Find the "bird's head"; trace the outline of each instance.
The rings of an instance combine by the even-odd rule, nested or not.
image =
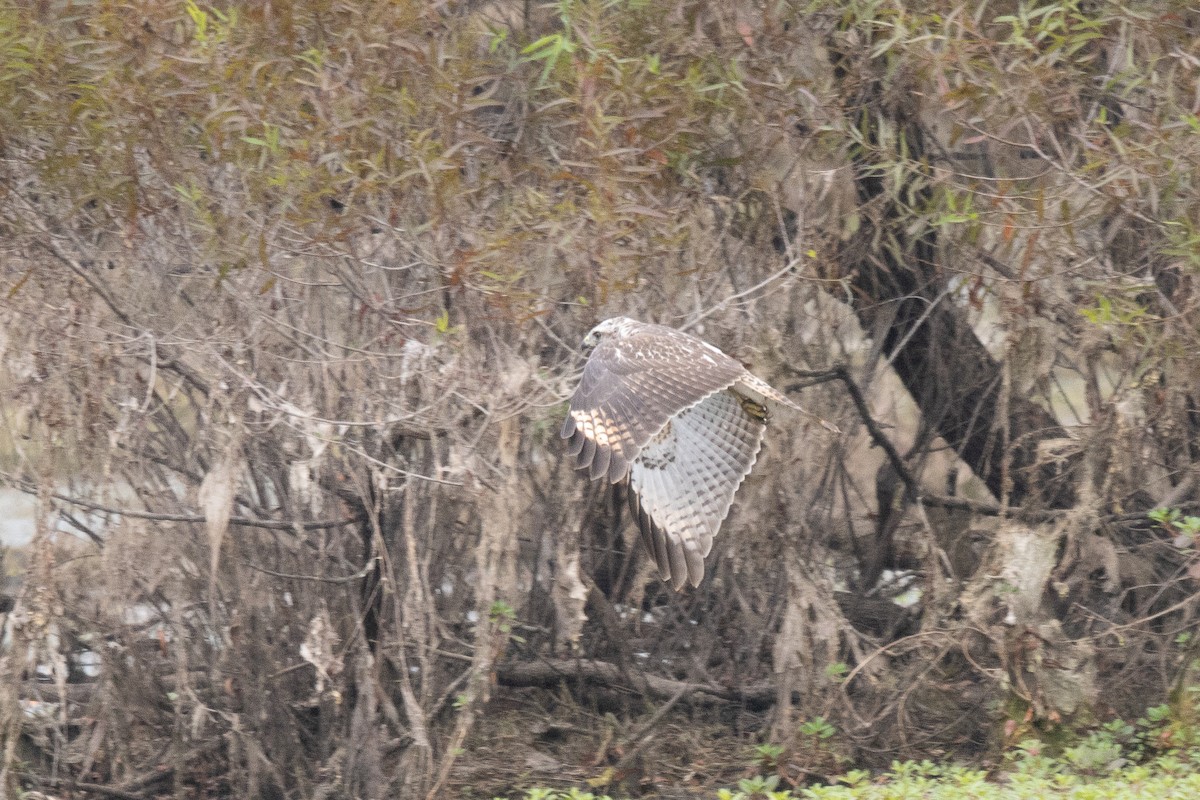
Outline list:
[[[583,340],[583,353],[588,354],[605,338],[620,333],[622,328],[633,322],[627,317],[614,317],[600,323],[590,330]]]

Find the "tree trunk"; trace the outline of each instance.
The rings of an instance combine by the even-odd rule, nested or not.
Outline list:
[[[1051,414],[1025,396],[1005,396],[1002,366],[977,337],[963,308],[953,296],[950,280],[956,273],[940,264],[936,233],[927,218],[915,216],[911,207],[928,202],[932,196],[926,176],[912,178],[906,187],[891,186],[887,162],[903,160],[920,163],[925,156],[925,133],[912,108],[886,103],[878,81],[866,85],[853,127],[864,128],[868,146],[855,159],[855,182],[860,199],[862,223],[846,249],[845,269],[854,290],[852,305],[865,331],[882,340],[882,350],[921,411],[925,421],[948,443],[996,497],[1015,505],[1036,502],[1053,507],[1070,507],[1075,496],[1070,482],[1039,468],[1038,442],[1066,436]],[[891,131],[892,152],[887,152],[882,130]]]

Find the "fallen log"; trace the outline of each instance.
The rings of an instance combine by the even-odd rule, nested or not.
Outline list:
[[[727,686],[714,683],[691,682],[651,675],[624,668],[616,664],[592,659],[555,659],[530,662],[505,663],[498,666],[495,671],[497,682],[501,685],[513,687],[548,687],[564,682],[585,682],[666,700],[681,696],[686,703],[708,705],[719,702],[742,703],[759,709],[775,703],[777,691],[775,686],[765,683],[742,687]]]

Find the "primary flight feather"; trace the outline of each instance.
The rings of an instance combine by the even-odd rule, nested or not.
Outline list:
[[[696,587],[704,575],[704,561],[737,490],[756,461],[767,422],[766,399],[803,411],[800,407],[718,349],[693,336],[668,327],[619,317],[600,322],[584,339],[584,350],[589,356],[561,432],[578,469],[586,469],[593,480],[604,477],[612,484],[628,478],[630,507],[648,551],[653,555],[661,577],[679,590],[686,582]]]

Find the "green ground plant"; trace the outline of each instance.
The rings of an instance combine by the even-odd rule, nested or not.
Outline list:
[[[1179,721],[1168,706],[1154,706],[1132,724],[1116,719],[1064,744],[1061,735],[1053,737],[1059,745],[1032,738],[1016,743],[991,770],[965,764],[937,763],[930,760],[895,762],[885,771],[849,770],[835,779],[798,786],[784,786],[777,771],[785,748],[765,743],[754,748],[750,769],[760,772],[738,780],[737,785],[704,795],[721,800],[1036,800],[1043,797],[1075,800],[1135,800],[1145,797],[1185,800],[1200,790],[1200,731]],[[513,797],[522,800],[614,800],[608,795],[597,795],[576,789],[533,788]],[[818,735],[829,727],[818,718],[806,723],[810,735]]]

